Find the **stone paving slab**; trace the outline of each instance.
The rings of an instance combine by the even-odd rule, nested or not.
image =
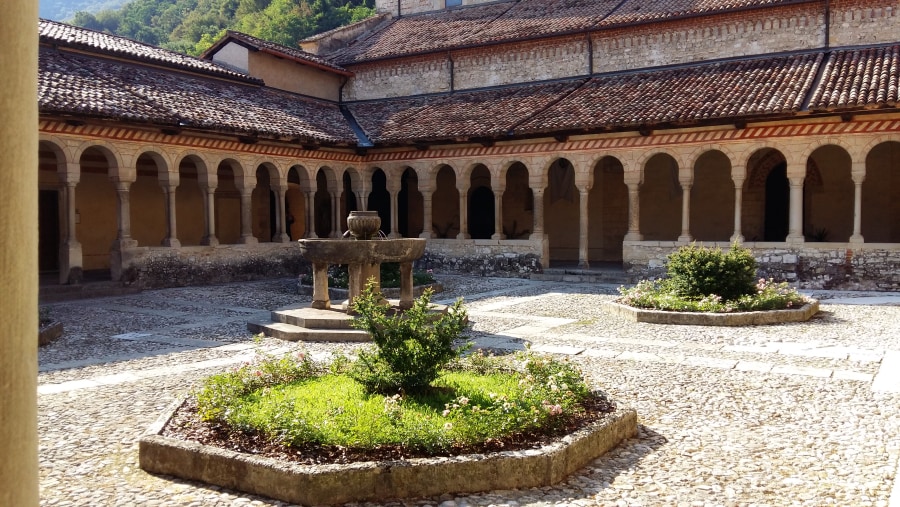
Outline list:
[[[590,382],[638,410],[638,434],[558,486],[435,497],[384,504],[393,507],[518,505],[562,506],[797,505],[815,507],[823,505],[900,507],[897,467],[900,449],[900,308],[891,304],[829,304],[828,291],[816,291],[827,311],[808,323],[710,331],[691,326],[672,327],[629,323],[597,316],[579,317],[579,308],[561,308],[559,294],[571,295],[585,309],[611,297],[605,287],[447,276],[446,298],[473,295],[471,308],[494,308],[480,316],[478,324],[492,333],[473,333],[476,344],[494,344],[499,351],[548,346],[579,353],[566,356],[581,367]],[[257,348],[290,352],[292,345],[266,339],[256,343],[247,332],[236,339],[225,319],[237,324],[304,298],[277,290],[283,282],[254,282],[205,288],[168,289],[115,298],[115,304],[127,306],[138,298],[191,302],[183,307],[189,317],[136,319],[133,327],[86,319],[112,318],[115,312],[93,311],[104,301],[57,303],[52,308],[74,332],[40,352],[39,417],[42,505],[171,505],[175,506],[288,505],[264,498],[143,473],[137,466],[137,437],[174,398],[191,390],[205,376],[254,358]],[[351,355],[362,345],[313,343],[303,345],[317,359],[338,351]],[[541,315],[564,315],[563,324],[548,328],[546,317],[495,310],[538,309],[547,304]],[[197,347],[180,347],[143,341],[169,338],[201,339]],[[506,331],[527,324],[545,329],[521,340]],[[210,317],[218,307],[244,310],[239,317]],[[135,340],[110,337],[127,333],[148,334]],[[842,299],[864,300],[842,291]]]

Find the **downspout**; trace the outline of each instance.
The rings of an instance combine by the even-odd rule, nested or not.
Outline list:
[[[593,59],[594,55],[593,40],[592,42],[591,32],[587,32],[586,34],[588,46],[588,75],[591,76],[594,74],[594,64]]]
[[[401,11],[401,0],[397,0],[397,16],[398,18],[402,16]]]
[[[455,67],[454,61],[452,57],[452,53],[448,51],[447,56],[449,61],[450,81],[449,86],[450,84],[450,91],[451,93],[455,91],[454,65]]]
[[[830,0],[825,0],[825,49],[830,48]]]
[[[342,77],[342,82],[339,88],[339,93],[338,104],[342,104],[343,102],[343,91],[344,87],[347,83],[349,81],[349,77],[345,76]]]

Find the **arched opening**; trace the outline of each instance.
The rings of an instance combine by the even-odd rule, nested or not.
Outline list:
[[[370,211],[376,211],[381,219],[381,231],[387,234],[391,234],[391,215],[390,194],[387,188],[387,177],[384,171],[380,169],[376,169],[373,173],[371,181],[372,189],[369,195],[368,205]]]
[[[534,221],[533,214],[533,193],[529,185],[528,176],[528,171],[525,165],[520,162],[516,162],[509,167],[506,172],[506,184],[502,199],[502,223],[504,237],[511,240],[520,239],[528,239],[532,231]]]
[[[475,239],[490,239],[495,232],[495,205],[494,194],[491,188],[491,175],[486,166],[480,164],[473,169],[470,178],[470,187],[467,201],[468,205],[467,213],[470,238]]]
[[[624,181],[624,168],[620,161],[613,157],[604,157],[594,167],[594,182],[589,194],[588,203],[589,232],[588,245],[588,261],[611,262],[621,263],[623,258],[622,244],[628,229],[628,191]]]
[[[215,224],[216,235],[221,244],[239,244],[241,236],[241,195],[236,183],[237,179],[242,175],[240,165],[236,162],[231,160],[221,161],[217,169],[217,185],[215,193],[215,210],[216,220]]]
[[[357,203],[357,198],[356,194],[353,190],[353,181],[357,176],[355,172],[348,170],[343,174],[342,181],[342,210],[340,218],[341,222],[342,230],[347,230],[347,217],[352,211],[356,211],[360,208]]]
[[[690,233],[694,240],[713,242],[728,242],[734,231],[734,185],[731,176],[731,161],[722,151],[712,150],[704,153],[698,158],[694,166],[693,184],[691,189],[690,210]]]
[[[900,142],[890,141],[876,145],[866,156],[866,174],[862,186],[861,219],[861,233],[866,243],[900,243],[900,169]]]
[[[136,178],[130,187],[131,221],[131,234],[133,239],[137,241],[139,245],[157,246],[162,244],[167,235],[166,198],[161,186],[161,179],[165,177],[165,172],[167,168],[161,165],[153,155],[145,153],[140,156],[136,163]]]
[[[199,185],[199,168],[197,162],[192,157],[187,157],[179,163],[179,185],[176,194],[176,210],[178,239],[183,246],[200,245],[205,233],[204,191]]]
[[[52,143],[42,140],[39,144],[39,198],[39,246],[38,255],[39,273],[41,277],[50,280],[58,279],[58,274],[61,267],[61,250],[63,246],[66,218],[66,214],[64,198],[61,192],[60,170],[64,170],[65,158],[60,148]]]
[[[640,211],[640,230],[645,241],[676,241],[681,231],[682,200],[683,193],[678,176],[678,163],[671,155],[659,153],[650,158],[645,164],[643,182],[640,187],[639,193]]]
[[[437,171],[435,190],[433,196],[432,213],[433,231],[436,238],[455,238],[459,232],[459,193],[456,187],[456,175],[451,167],[444,165]]]
[[[269,167],[266,165],[259,165],[256,170],[256,185],[251,194],[251,205],[252,235],[257,238],[259,242],[270,242],[275,233],[274,204]]]
[[[321,168],[316,175],[316,190],[314,200],[315,211],[314,216],[315,219],[314,230],[318,238],[326,238],[331,237],[333,227],[332,222],[332,209],[331,194],[329,190],[329,179],[330,174],[326,173],[325,168]]]
[[[851,175],[852,162],[849,154],[842,148],[832,145],[817,148],[810,156],[807,162],[807,169],[804,181],[804,206],[803,219],[805,240],[815,242],[833,241],[840,242],[848,242],[853,230],[854,186]]]
[[[305,169],[300,166],[293,166],[288,171],[287,179],[288,187],[285,196],[285,212],[287,233],[292,242],[305,237],[307,228],[307,219],[305,190],[309,188]]]
[[[575,184],[574,166],[568,160],[561,158],[552,163],[548,171],[548,186],[544,196],[545,220],[544,229],[549,237],[549,245],[550,263],[557,262],[570,263],[578,260],[579,252],[579,205],[580,197]]]
[[[91,147],[84,151],[80,159],[81,175],[76,194],[76,235],[82,246],[84,279],[107,279],[111,278],[110,248],[118,234],[118,218],[116,190],[110,179],[110,175],[114,168],[114,157],[104,149],[97,147]]]
[[[404,237],[417,237],[423,232],[424,206],[423,196],[418,189],[418,176],[412,168],[406,168],[401,177],[401,187],[398,196],[398,227],[400,235]]]
[[[767,148],[756,151],[749,159],[747,165],[748,175],[743,188],[742,222],[742,234],[747,241],[785,242],[789,228],[789,200],[790,190],[786,172],[786,160],[782,153],[774,149]]]

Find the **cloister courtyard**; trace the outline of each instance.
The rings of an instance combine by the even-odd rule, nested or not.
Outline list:
[[[472,325],[470,336],[476,346],[504,354],[530,345],[535,350],[567,357],[581,366],[590,382],[639,414],[639,433],[560,484],[543,488],[397,501],[394,505],[436,506],[491,505],[728,506],[783,505],[900,506],[900,487],[895,486],[900,446],[900,300],[898,293],[807,291],[822,302],[822,311],[806,323],[734,328],[653,325],[628,322],[604,313],[601,306],[618,293],[614,285],[436,274],[446,288],[434,300],[445,303],[464,297]],[[271,309],[311,299],[297,294],[296,279],[285,279],[145,291],[139,293],[43,304],[51,318],[64,323],[64,336],[39,350],[40,497],[42,505],[286,505],[269,499],[146,473],[138,467],[138,439],[165,409],[194,388],[203,377],[249,360],[261,349],[276,354],[294,350],[295,344],[272,339],[255,340],[246,329],[247,321],[266,317]],[[302,346],[315,357],[328,358],[333,351],[353,352],[360,344],[309,343]]]

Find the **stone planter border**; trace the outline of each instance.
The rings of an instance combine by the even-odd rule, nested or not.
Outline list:
[[[63,326],[62,322],[56,321],[45,326],[41,326],[39,330],[38,343],[39,346],[47,345],[61,337],[63,333]]]
[[[817,300],[811,299],[807,304],[799,308],[780,310],[749,312],[722,313],[684,312],[665,311],[637,308],[615,302],[605,302],[603,307],[606,312],[635,322],[662,324],[711,326],[741,326],[764,325],[806,321],[819,311],[819,304]]]
[[[537,487],[556,484],[637,432],[637,416],[634,409],[620,408],[587,427],[539,449],[451,457],[425,458],[385,462],[369,462],[344,465],[302,465],[233,451],[160,435],[162,429],[183,400],[172,405],[147,431],[139,443],[140,467],[146,471],[193,480],[302,505],[319,505],[434,496],[444,494],[470,493],[502,489]]]

